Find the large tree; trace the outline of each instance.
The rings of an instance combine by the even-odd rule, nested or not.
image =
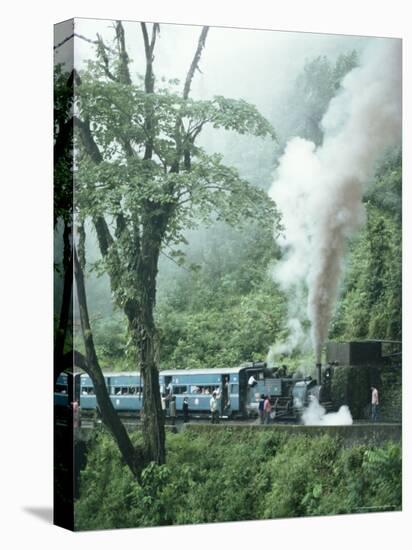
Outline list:
[[[221,156],[209,154],[196,143],[205,125],[254,135],[276,137],[273,128],[259,113],[255,107],[242,100],[229,99],[219,96],[206,100],[190,99],[191,84],[199,64],[208,33],[207,26],[202,29],[181,91],[176,81],[166,83],[154,75],[154,53],[160,30],[159,24],[140,26],[146,73],[134,81],[131,76],[124,28],[121,22],[115,22],[115,45],[108,47],[99,35],[97,42],[97,59],[87,70],[79,73],[76,83],[76,111],[75,122],[78,150],[75,175],[76,223],[80,228],[87,218],[94,225],[102,259],[102,267],[109,275],[114,302],[124,311],[127,318],[131,349],[135,351],[136,364],[142,373],[144,402],[142,418],[144,441],[143,461],[165,462],[164,422],[161,409],[158,374],[158,336],[154,320],[159,255],[164,247],[171,247],[176,252],[184,241],[183,230],[205,220],[221,219],[233,224],[256,215],[274,217],[273,205],[264,193],[240,178],[236,170],[223,164]],[[90,326],[84,315],[88,308],[84,296],[79,296],[87,361],[94,364],[93,376],[98,372],[98,360],[93,348]],[[100,376],[96,390],[99,403],[107,401],[107,393]],[[80,283],[82,276],[82,243],[76,263]]]

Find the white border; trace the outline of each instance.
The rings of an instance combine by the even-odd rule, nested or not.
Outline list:
[[[1,281],[0,290],[1,331],[2,350],[0,362],[2,369],[1,400],[2,404],[1,501],[2,505],[0,539],[4,547],[36,546],[66,548],[122,548],[133,543],[149,549],[163,544],[169,548],[255,548],[260,547],[318,548],[324,546],[335,549],[368,547],[385,549],[399,544],[407,536],[410,513],[410,477],[405,466],[406,487],[403,513],[252,522],[221,525],[94,532],[74,535],[52,526],[26,509],[34,508],[47,510],[52,504],[51,326],[52,306],[52,185],[51,141],[52,95],[51,78],[53,23],[77,16],[219,25],[290,30],[402,37],[404,41],[404,98],[405,162],[404,177],[405,237],[409,235],[410,223],[406,214],[410,211],[409,175],[410,137],[408,99],[411,95],[410,80],[410,22],[406,1],[350,0],[334,2],[324,0],[273,2],[259,0],[243,5],[233,0],[215,2],[154,0],[144,3],[133,1],[73,0],[64,4],[50,0],[34,3],[15,1],[3,4],[1,38],[1,148],[2,154],[0,188]],[[405,325],[405,386],[411,388],[408,372],[410,355],[407,334],[409,323]],[[409,241],[407,237],[404,258],[404,286],[411,278]],[[24,378],[18,396],[7,391],[22,373]],[[409,320],[408,292],[405,292],[404,311]],[[404,418],[411,417],[411,407],[405,403]],[[407,452],[409,435],[404,440]]]

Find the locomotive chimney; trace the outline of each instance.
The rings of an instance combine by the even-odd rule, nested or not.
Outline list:
[[[321,367],[322,367],[321,363],[316,363],[317,375],[317,379],[318,385],[321,385],[322,382],[321,377]]]

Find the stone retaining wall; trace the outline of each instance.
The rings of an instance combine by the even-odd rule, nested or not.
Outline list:
[[[290,435],[298,435],[319,436],[327,434],[333,437],[338,437],[342,439],[344,446],[349,446],[362,444],[373,445],[380,445],[388,441],[392,441],[400,443],[402,439],[402,425],[399,423],[361,423],[343,426],[311,426],[284,424],[257,425],[243,424],[239,423],[235,425],[222,423],[215,425],[190,423],[184,426],[184,429],[196,432],[208,431],[217,429],[224,430],[230,430],[234,432],[246,429],[253,430],[271,430]]]

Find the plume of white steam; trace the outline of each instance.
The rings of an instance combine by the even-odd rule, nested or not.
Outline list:
[[[313,397],[308,407],[304,411],[302,415],[302,420],[305,425],[317,426],[320,425],[353,425],[353,420],[348,406],[344,405],[340,407],[338,412],[327,413],[324,407],[320,405],[317,399]]]
[[[267,362],[269,366],[273,366],[276,358],[282,355],[288,355],[299,346],[304,347],[306,339],[306,334],[299,319],[297,318],[290,318],[287,323],[288,335],[284,340],[275,344],[270,347],[267,358]]]
[[[278,241],[283,250],[283,259],[274,269],[273,276],[283,289],[295,289],[304,283],[308,290],[307,315],[311,323],[311,340],[319,363],[322,346],[326,340],[330,320],[336,301],[340,276],[342,271],[347,240],[363,223],[365,215],[362,199],[365,186],[372,175],[377,161],[387,147],[399,143],[401,134],[401,45],[398,39],[375,39],[375,44],[365,51],[359,67],[354,69],[343,79],[340,92],[330,103],[322,122],[324,137],[322,145],[317,148],[314,143],[297,137],[290,140],[280,161],[276,177],[269,192],[282,214],[282,221],[285,231]]]

